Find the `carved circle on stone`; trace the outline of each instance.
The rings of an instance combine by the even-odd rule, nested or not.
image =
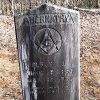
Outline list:
[[[34,42],[36,50],[41,53],[45,55],[51,55],[55,53],[60,49],[62,41],[61,36],[57,31],[51,28],[45,28],[41,29],[36,33]]]

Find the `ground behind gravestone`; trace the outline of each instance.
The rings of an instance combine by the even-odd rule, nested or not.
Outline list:
[[[100,15],[98,15],[93,13],[85,12],[81,11],[81,33],[81,52],[80,56],[81,66],[81,100],[100,100]],[[0,100],[22,100],[20,85],[20,74],[18,64],[17,52],[16,47],[16,40],[15,35],[13,18],[12,17],[0,15]]]

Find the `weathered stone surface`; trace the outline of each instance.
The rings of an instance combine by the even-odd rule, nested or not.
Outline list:
[[[15,18],[17,40],[19,56],[21,75],[22,83],[23,95],[25,100],[79,100],[79,13],[76,11],[70,10],[65,8],[59,7],[52,5],[44,4],[39,7],[35,8],[22,15],[16,15]]]

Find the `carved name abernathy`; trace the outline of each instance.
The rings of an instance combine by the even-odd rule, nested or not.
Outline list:
[[[68,19],[70,16],[70,12],[68,15],[60,13],[61,14],[57,13],[59,14],[48,14],[34,15],[30,15],[29,17],[31,24],[31,25],[40,24],[38,25],[43,24],[54,24],[58,23],[63,24],[64,23],[68,23],[69,19]],[[24,25],[28,25],[28,21],[26,18],[25,23]]]
[[[26,100],[79,100],[79,89],[80,77],[79,79],[80,72],[79,68],[80,64],[79,58],[80,54],[79,45],[79,31],[80,27],[79,16],[79,12],[65,8],[56,6],[48,4],[44,4],[40,6],[30,10],[23,14],[16,14],[15,17],[15,25],[17,42],[18,48],[20,71],[22,86],[23,99]]]

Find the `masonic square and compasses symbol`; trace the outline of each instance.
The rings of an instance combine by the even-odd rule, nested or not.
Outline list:
[[[36,34],[35,39],[34,43],[35,41],[35,46],[38,51],[38,52],[42,53],[46,55],[51,55],[59,50],[61,46],[61,42],[62,42],[60,34],[55,30],[51,28],[42,28],[44,29],[40,29]]]

